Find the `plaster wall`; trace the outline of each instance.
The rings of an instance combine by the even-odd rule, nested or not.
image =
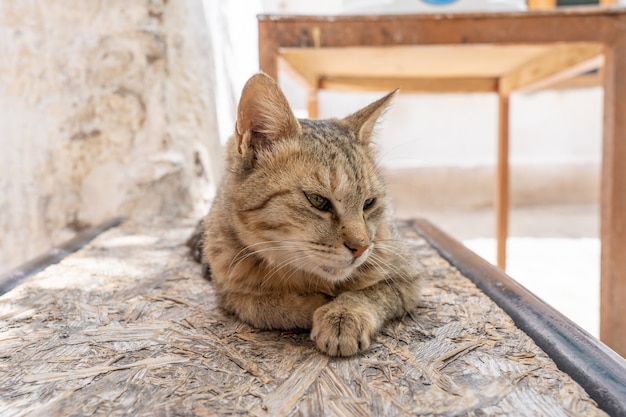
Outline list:
[[[218,128],[211,39],[206,22],[202,0],[151,0],[141,1],[109,0],[0,0],[0,179],[0,272],[31,258],[86,227],[116,216],[126,216],[148,221],[155,216],[199,216],[207,207],[220,167]]]

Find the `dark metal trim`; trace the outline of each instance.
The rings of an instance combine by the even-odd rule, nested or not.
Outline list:
[[[41,271],[47,267],[57,263],[70,254],[80,249],[101,233],[113,227],[119,226],[125,219],[123,218],[114,218],[99,225],[80,232],[73,238],[59,246],[54,248],[43,254],[11,270],[0,275],[0,295],[4,294],[18,285],[30,276]]]
[[[505,311],[512,318],[516,325],[533,339],[537,345],[547,353],[560,369],[570,375],[597,402],[599,407],[613,416],[626,416],[626,361],[622,357],[515,281],[498,268],[484,260],[453,238],[426,220],[420,219],[409,222],[412,227],[447,260]]]

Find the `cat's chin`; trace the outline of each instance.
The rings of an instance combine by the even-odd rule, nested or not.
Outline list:
[[[363,257],[363,259],[357,262],[344,266],[333,266],[326,264],[319,264],[314,272],[321,277],[326,280],[333,283],[338,283],[344,281],[349,278],[354,271],[364,262],[366,257]]]
[[[325,276],[332,277],[332,281],[339,280],[343,280],[355,269],[351,266],[342,268],[332,267],[325,265],[320,265],[319,268]]]

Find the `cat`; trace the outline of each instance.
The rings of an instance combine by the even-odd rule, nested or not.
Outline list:
[[[383,180],[375,162],[375,154],[371,141],[376,121],[390,103],[397,90],[343,119],[312,120],[296,119],[284,95],[274,80],[262,72],[249,78],[243,89],[238,107],[235,133],[228,141],[225,176],[207,217],[199,223],[188,244],[212,280],[221,307],[251,325],[261,329],[311,329],[311,337],[318,349],[330,356],[350,356],[367,349],[375,335],[387,321],[402,316],[417,306],[420,294],[418,269],[405,244],[398,239],[389,211]]]

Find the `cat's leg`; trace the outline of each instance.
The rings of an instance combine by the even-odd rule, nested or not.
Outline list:
[[[197,262],[202,263],[202,254],[204,242],[205,231],[205,227],[204,220],[200,220],[196,225],[192,234],[188,239],[186,245],[191,249],[191,253],[193,257]]]
[[[312,325],[313,315],[316,310],[330,301],[331,297],[321,293],[303,294],[286,293],[282,294],[256,294],[229,292],[220,294],[219,298],[221,306],[228,311],[234,314],[241,320],[261,329],[276,329],[280,330],[301,329],[310,329]]]
[[[419,287],[417,277],[412,281],[395,282],[391,280],[383,281],[361,290],[344,292],[339,295],[331,302],[317,309],[314,314],[311,336],[320,350],[331,356],[350,356],[368,348],[372,338],[382,327],[386,322],[394,318],[400,317],[417,306],[419,299]]]
[[[202,269],[202,276],[207,279],[211,281],[211,268],[209,263],[203,257],[203,252],[205,237],[205,225],[204,220],[200,220],[197,224],[191,236],[187,240],[186,244],[191,250],[191,254],[195,261],[201,263]]]

